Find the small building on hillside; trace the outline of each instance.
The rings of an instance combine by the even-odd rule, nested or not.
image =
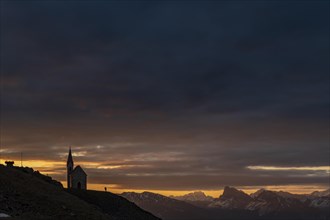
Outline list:
[[[9,167],[13,167],[14,165],[14,161],[5,161],[6,166]]]
[[[67,162],[67,188],[69,189],[73,188],[78,189],[87,189],[87,175],[85,171],[79,165],[74,168],[74,164],[71,151],[71,147],[70,146]]]

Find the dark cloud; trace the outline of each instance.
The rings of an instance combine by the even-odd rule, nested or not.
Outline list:
[[[84,157],[78,157],[83,163],[98,163],[103,166],[122,165],[123,169],[105,169],[87,168],[91,182],[120,184],[124,187],[139,188],[145,186],[155,189],[170,189],[215,188],[221,185],[320,184],[327,183],[327,178],[313,171],[298,172],[297,176],[290,172],[258,171],[247,170],[246,166],[329,166],[329,152],[329,3],[324,1],[244,3],[217,2],[153,2],[131,3],[107,2],[16,2],[2,1],[1,19],[1,146],[6,157],[19,158],[19,152],[23,151],[26,159],[63,160],[68,145],[73,145],[76,152],[84,152]]]

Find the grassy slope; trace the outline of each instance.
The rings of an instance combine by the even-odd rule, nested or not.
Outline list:
[[[102,211],[108,214],[115,219],[126,220],[139,220],[137,219],[146,220],[153,220],[158,219],[148,212],[145,211],[137,206],[133,203],[122,197],[109,192],[94,191],[90,190],[85,191],[81,190],[70,190],[69,192],[74,195],[87,202],[90,204],[93,204],[100,208]]]
[[[115,220],[133,219],[138,220],[157,219],[150,214],[144,211],[132,203],[121,197],[108,193],[90,191],[80,192],[76,192],[77,197],[67,192],[61,187],[47,182],[38,175],[34,175],[30,173],[26,173],[17,168],[7,168],[0,164],[0,212],[8,214],[18,219],[88,219],[92,220],[95,219],[100,220],[104,219]],[[132,218],[125,218],[128,216],[132,216]]]

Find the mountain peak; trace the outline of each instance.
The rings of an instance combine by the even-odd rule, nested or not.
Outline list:
[[[279,198],[277,197],[283,197],[276,192],[267,190],[264,190],[260,192],[260,194],[259,192],[255,198],[262,199],[270,200],[275,199]]]
[[[173,196],[171,197],[179,200],[188,201],[213,201],[214,199],[213,197],[209,196],[207,196],[204,192],[200,191],[196,191],[191,193],[190,193],[180,196]]]
[[[220,197],[220,198],[215,201],[214,203],[209,205],[209,207],[219,207],[227,209],[243,209],[254,199],[242,191],[232,187],[226,186],[224,189],[223,193]]]
[[[247,194],[244,192],[233,187],[226,186],[224,189],[223,193],[220,197],[220,199],[223,198],[232,198],[246,200],[251,200],[251,197]]]
[[[310,194],[311,197],[330,197],[330,189],[326,189],[328,190],[320,191],[316,191]]]
[[[260,194],[268,190],[265,190],[267,189],[262,188],[260,189],[255,192],[250,194],[251,197],[254,198],[258,197]]]

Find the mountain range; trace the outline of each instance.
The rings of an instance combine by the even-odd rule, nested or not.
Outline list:
[[[172,196],[168,197],[161,195],[148,192],[139,193],[131,192],[125,192],[120,195],[135,203],[142,208],[165,220],[205,220],[228,219],[299,219],[303,220],[312,219],[330,219],[330,195],[329,190],[303,195],[280,191],[280,192],[261,189],[256,192],[249,195],[242,191],[232,187],[225,187],[222,195],[217,198],[213,198],[204,194],[203,192],[197,192],[191,193],[181,196]]]

